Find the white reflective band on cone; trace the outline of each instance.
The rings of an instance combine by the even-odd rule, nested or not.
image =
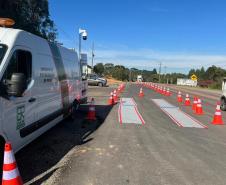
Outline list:
[[[215,115],[219,115],[217,116],[221,115],[221,112],[215,112]]]
[[[90,111],[95,111],[95,107],[90,107]]]
[[[220,105],[217,105],[216,109],[219,110],[220,110]]]
[[[15,162],[15,158],[13,154],[12,155],[12,151],[5,151],[4,154],[4,164],[10,164]]]
[[[2,179],[5,180],[11,180],[17,178],[19,176],[19,172],[17,168],[16,169],[9,171],[3,171],[3,175]]]
[[[197,107],[202,107],[202,105],[201,104],[197,104]]]

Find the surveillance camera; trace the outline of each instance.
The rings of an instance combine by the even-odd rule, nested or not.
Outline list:
[[[88,35],[86,31],[85,30],[82,34],[82,36],[83,40],[87,40],[87,35]]]

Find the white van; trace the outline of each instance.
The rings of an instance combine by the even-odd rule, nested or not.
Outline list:
[[[3,154],[3,143],[8,140],[12,143],[14,151],[16,152],[23,147],[59,122],[66,117],[70,115],[80,102],[85,102],[87,98],[81,95],[84,90],[82,86],[81,69],[77,53],[75,51],[67,49],[61,46],[51,43],[44,39],[22,30],[7,28],[0,28],[0,140],[1,146],[0,153]],[[77,97],[84,98],[78,100]]]

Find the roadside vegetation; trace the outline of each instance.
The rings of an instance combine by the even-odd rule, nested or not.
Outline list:
[[[192,76],[190,75],[195,74],[198,78],[198,80],[199,86],[203,87],[207,87],[215,89],[221,89],[222,83],[222,78],[225,77],[226,77],[226,70],[219,67],[217,67],[213,65],[205,70],[203,66],[201,69],[191,69],[189,72],[188,76]]]
[[[142,75],[144,81],[148,81],[165,83],[176,84],[177,80],[177,78],[190,78],[194,73],[198,78],[198,82],[199,86],[203,87],[207,87],[216,89],[220,89],[221,88],[222,78],[226,76],[226,70],[219,67],[214,66],[214,65],[206,69],[203,67],[200,69],[191,69],[187,75],[185,74],[179,73],[163,74],[159,75],[156,69],[151,70],[153,71],[145,70],[141,70],[134,68],[126,68],[125,66],[121,65],[115,65],[111,63],[107,63],[105,64],[101,63],[97,63],[94,67],[94,72],[99,75],[102,76],[115,78],[115,79],[123,81],[136,81],[137,77],[137,75]]]

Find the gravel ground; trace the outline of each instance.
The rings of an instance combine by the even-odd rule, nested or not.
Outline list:
[[[82,105],[76,114],[76,118],[74,121],[68,119],[61,122],[38,138],[20,151],[16,155],[16,157],[20,173],[24,182],[26,185],[51,184],[55,184],[55,179],[61,174],[64,169],[68,167],[70,162],[71,156],[74,152],[79,150],[85,143],[90,142],[91,138],[86,138],[91,134],[102,124],[105,118],[110,111],[111,107],[107,106],[107,99],[112,87],[105,87],[101,88],[97,87],[89,87],[89,91],[88,96],[90,101],[91,97],[95,97],[96,109],[98,117],[96,123],[90,123],[85,120],[87,114],[88,106],[86,105]],[[51,179],[48,178],[51,176]]]

